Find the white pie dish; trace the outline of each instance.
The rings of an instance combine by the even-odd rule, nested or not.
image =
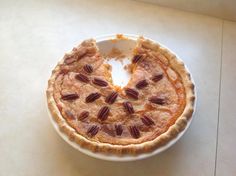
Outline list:
[[[53,125],[60,136],[68,143],[73,147],[83,153],[95,158],[104,159],[102,160],[119,161],[130,161],[142,159],[149,157],[162,152],[171,146],[179,140],[180,138],[186,131],[190,125],[193,117],[190,118],[184,130],[178,134],[178,136],[170,141],[166,144],[149,153],[139,154],[135,156],[131,155],[127,155],[119,156],[112,154],[95,153],[91,151],[84,148],[81,148],[80,145],[74,142],[69,140],[68,136],[59,130],[58,125],[53,119],[49,113],[50,118]],[[122,53],[128,56],[130,55],[138,37],[139,36],[131,35],[125,35],[123,36],[129,39],[127,40],[118,40],[115,42],[111,39],[116,39],[116,35],[108,35],[104,36],[95,38],[99,49],[102,54],[106,54],[111,51],[113,47],[117,48],[122,51]],[[121,82],[121,81],[126,79],[125,74],[121,74],[117,72],[113,74],[112,73],[113,77],[118,78],[117,82]],[[173,53],[171,50],[164,46],[159,43],[162,47],[166,48]],[[113,67],[117,67],[114,63]],[[179,60],[180,60],[178,56],[177,56]],[[195,99],[195,103],[196,105],[196,101]]]

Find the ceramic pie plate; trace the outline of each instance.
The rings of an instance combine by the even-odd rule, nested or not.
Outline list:
[[[104,160],[113,161],[131,161],[143,159],[153,156],[162,152],[166,150],[176,143],[183,135],[189,127],[192,121],[194,116],[194,111],[192,116],[189,120],[184,130],[181,132],[173,139],[166,144],[149,153],[144,153],[136,155],[125,155],[119,156],[112,154],[99,153],[95,153],[85,148],[80,147],[80,145],[70,140],[67,135],[60,131],[57,123],[56,123],[48,110],[49,117],[52,124],[59,135],[70,145],[77,150],[91,157]],[[108,55],[113,48],[119,49],[127,58],[130,58],[132,54],[132,49],[135,47],[138,36],[134,35],[122,35],[127,39],[123,40],[119,40],[113,41],[118,37],[115,33],[114,35],[108,35],[96,37],[96,42],[100,52],[103,55]],[[124,65],[122,64],[127,64],[126,62],[122,63],[111,59],[108,63],[112,65],[112,74],[113,82],[121,86],[125,86],[129,79],[128,73],[121,69]],[[163,47],[167,49],[174,54],[175,54],[178,59],[181,60],[175,53],[168,48],[158,42],[154,41],[154,42],[159,44]],[[195,94],[194,110],[195,112],[197,99],[196,94],[196,90],[194,90]],[[190,74],[189,69],[185,66],[185,67]],[[191,78],[194,85],[195,85],[192,76]]]

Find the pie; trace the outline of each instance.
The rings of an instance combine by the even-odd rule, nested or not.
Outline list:
[[[63,59],[59,62],[53,71],[48,83],[47,94],[48,107],[52,116],[58,125],[60,130],[67,135],[69,139],[73,141],[82,147],[94,152],[109,153],[120,155],[127,154],[135,155],[150,152],[166,144],[178,135],[186,126],[192,115],[195,97],[194,86],[189,73],[186,69],[183,62],[178,59],[174,54],[157,43],[143,37],[138,37],[136,46],[133,50],[133,55],[130,61],[126,68],[130,73],[130,79],[126,86],[122,87],[113,84],[112,80],[111,71],[112,67],[106,62],[107,58],[100,53],[95,40],[91,39],[84,41],[70,52],[66,54]],[[119,34],[116,40],[130,40],[120,35]]]

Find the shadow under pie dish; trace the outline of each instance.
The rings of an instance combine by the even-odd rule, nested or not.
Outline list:
[[[111,66],[106,62],[107,58],[100,50],[95,40],[93,39],[86,40],[76,47],[70,52],[66,54],[53,71],[48,83],[47,94],[48,108],[53,118],[61,131],[72,141],[80,146],[93,152],[121,155],[137,155],[151,152],[165,145],[169,142],[176,138],[176,136],[184,130],[192,116],[195,97],[194,86],[189,73],[182,62],[173,54],[161,45],[143,37],[138,37],[132,49],[132,54],[129,65],[125,66],[130,74],[130,79],[125,87],[121,87],[113,84],[111,73]],[[111,39],[112,43],[131,40],[119,34],[115,39]]]

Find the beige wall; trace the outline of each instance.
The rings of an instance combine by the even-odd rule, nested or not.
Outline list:
[[[236,0],[142,0],[140,1],[147,2],[155,3],[162,6],[164,6],[185,10],[195,12],[209,15],[219,17],[225,19],[236,21]]]

